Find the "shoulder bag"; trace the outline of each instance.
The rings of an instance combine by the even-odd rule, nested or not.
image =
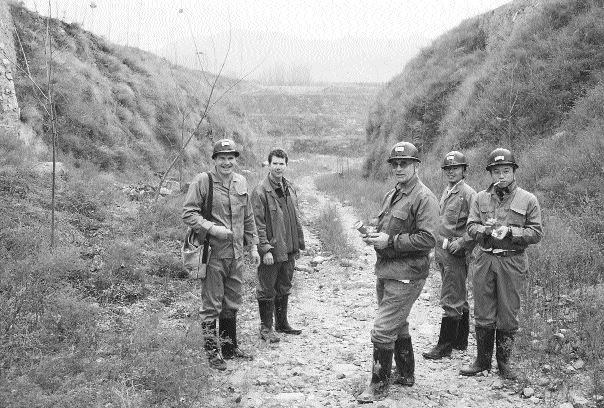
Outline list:
[[[211,248],[209,245],[209,234],[205,234],[205,238],[202,244],[200,241],[199,236],[194,230],[189,227],[186,233],[184,242],[181,251],[183,266],[187,270],[189,279],[205,279],[206,275],[207,265],[209,261],[211,253]],[[211,174],[207,172],[208,178],[208,193],[206,199],[205,211],[203,215],[205,219],[210,220],[211,216],[213,196],[213,182]]]

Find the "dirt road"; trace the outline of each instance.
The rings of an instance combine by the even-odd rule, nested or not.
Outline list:
[[[352,226],[356,218],[352,208],[335,203],[351,244],[358,250],[358,256],[343,266],[339,260],[330,259],[313,267],[310,262],[318,255],[322,255],[320,241],[306,228],[307,250],[298,263],[299,269],[295,276],[294,290],[290,298],[290,322],[294,327],[304,329],[301,336],[280,335],[281,343],[269,345],[259,340],[257,332],[259,321],[254,291],[251,286],[247,292],[244,308],[240,312],[242,348],[256,355],[252,362],[229,362],[229,370],[214,376],[214,395],[212,400],[203,402],[204,406],[282,407],[352,407],[358,405],[355,398],[367,382],[371,366],[371,346],[369,334],[376,311],[373,267],[375,256],[373,249],[364,244]],[[539,399],[523,399],[517,391],[504,386],[497,376],[467,378],[458,376],[460,366],[473,360],[475,344],[471,335],[468,353],[454,352],[452,357],[437,362],[424,360],[420,354],[436,339],[441,312],[438,302],[440,279],[436,271],[432,271],[423,293],[411,312],[410,323],[416,358],[416,385],[411,388],[392,386],[389,398],[369,406],[388,407],[519,407],[539,405]],[[301,191],[301,208],[306,225],[316,217],[329,198],[316,191],[311,177],[305,177],[296,181]]]

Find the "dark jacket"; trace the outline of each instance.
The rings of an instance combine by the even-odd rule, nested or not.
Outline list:
[[[259,241],[258,249],[261,256],[264,256],[267,252],[271,252],[275,262],[282,262],[288,260],[288,251],[286,241],[286,234],[288,233],[285,226],[284,213],[279,205],[277,195],[267,175],[264,179],[254,190],[251,197]],[[292,237],[293,249],[291,253],[296,253],[305,248],[303,232],[299,217],[297,193],[294,187],[290,182],[283,178],[284,186],[289,190],[289,196],[287,202],[288,210],[295,215],[295,229],[297,236]]]
[[[392,245],[381,250],[377,250],[376,275],[380,278],[404,280],[424,279],[428,276],[429,268],[429,253],[434,248],[439,221],[439,212],[438,201],[432,192],[415,175],[406,185],[402,186],[400,194],[392,201],[397,189],[390,190],[386,195],[382,204],[382,209],[378,217],[377,232],[387,232],[392,239]]]

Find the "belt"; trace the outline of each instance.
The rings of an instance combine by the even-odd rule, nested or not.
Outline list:
[[[486,250],[481,248],[483,252],[487,253],[494,256],[501,257],[508,257],[522,254],[525,252],[522,250],[503,250],[496,252],[492,250]]]

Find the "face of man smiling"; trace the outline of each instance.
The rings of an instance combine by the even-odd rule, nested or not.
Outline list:
[[[453,186],[463,179],[465,171],[465,166],[462,165],[458,166],[450,166],[444,169],[443,170],[448,182],[449,186]]]
[[[233,171],[236,164],[236,158],[235,154],[231,153],[221,153],[216,156],[214,160],[216,169],[218,174],[223,177],[227,177],[231,175]]]

